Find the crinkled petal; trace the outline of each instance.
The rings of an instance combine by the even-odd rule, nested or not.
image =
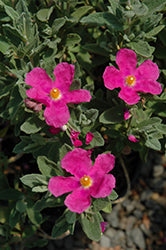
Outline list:
[[[81,187],[77,189],[76,189],[70,194],[66,197],[64,204],[68,207],[70,211],[77,213],[79,213],[79,214],[85,211],[91,204],[91,198],[89,193],[89,189],[84,189]]]
[[[51,89],[53,85],[53,82],[51,78],[49,77],[44,69],[37,67],[35,68],[30,72],[26,74],[26,76],[25,80],[26,84],[27,84],[37,89],[37,90],[41,90],[44,91],[44,92],[49,94]]]
[[[44,112],[45,119],[47,124],[56,128],[61,127],[67,123],[70,117],[70,114],[67,105],[65,103],[57,101],[52,101],[50,106],[46,107],[45,111]]]
[[[131,87],[125,86],[124,89],[123,87],[119,93],[119,97],[124,100],[127,104],[132,105],[138,103],[140,99],[139,95],[136,93],[135,89],[134,89]]]
[[[150,93],[156,95],[160,94],[162,92],[162,88],[160,83],[154,80],[148,79],[144,79],[139,81],[138,82],[135,86],[135,90],[141,92],[146,93]]]
[[[78,90],[69,91],[66,95],[66,102],[69,103],[77,103],[86,102],[90,102],[91,98],[90,92],[88,90],[80,89]]]
[[[36,88],[32,88],[28,90],[27,89],[26,93],[28,97],[37,101],[47,106],[49,105],[51,101],[49,97],[47,96],[45,92],[37,90]]]
[[[136,54],[133,50],[127,49],[120,49],[117,54],[116,57],[116,62],[119,67],[120,71],[124,74],[124,76],[132,75],[135,74],[135,71],[137,63],[137,58]]]
[[[89,132],[88,132],[86,136],[86,143],[85,141],[86,145],[89,145],[91,141],[92,141],[94,137],[93,133]]]
[[[136,79],[145,80],[143,79],[148,79],[157,80],[159,76],[159,69],[157,65],[158,64],[153,63],[152,61],[148,59],[149,60],[144,61],[136,70],[135,77],[136,75]]]
[[[109,172],[110,171],[114,168],[115,160],[115,156],[109,153],[106,154],[102,153],[104,154],[99,154],[95,160],[95,162],[91,169],[89,173],[92,176],[99,175],[101,176]]]
[[[90,192],[91,196],[93,196],[95,198],[106,197],[111,194],[113,188],[115,188],[115,177],[113,175],[109,174],[105,175],[101,177],[96,177],[95,181],[91,188],[90,187]]]
[[[83,143],[79,140],[77,139],[73,141],[72,142],[75,147],[79,147],[83,145]]]
[[[61,195],[72,191],[80,186],[80,182],[74,177],[69,177],[58,176],[50,178],[48,186],[48,190],[56,197],[57,197]]]
[[[105,87],[111,90],[114,90],[112,89],[117,88],[123,86],[124,82],[124,78],[120,71],[114,67],[112,66],[107,66],[103,74],[103,78]]]
[[[68,90],[69,90],[71,84],[73,80],[75,70],[75,66],[67,63],[65,62],[63,63],[59,63],[54,70],[55,79],[54,86],[54,87],[58,88],[63,91]]]
[[[87,151],[83,149],[79,148],[77,148],[72,151],[68,152],[61,161],[61,165],[66,171],[71,173],[71,174],[76,176],[76,177],[80,178],[85,175],[87,175],[89,170],[91,167],[91,160]]]

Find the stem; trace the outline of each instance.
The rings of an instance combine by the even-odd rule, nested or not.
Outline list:
[[[12,163],[16,161],[22,157],[23,155],[23,153],[19,153],[15,156],[13,156],[8,159],[8,164]]]
[[[123,202],[129,195],[130,193],[131,188],[131,184],[128,172],[127,170],[123,159],[122,156],[119,157],[121,165],[123,169],[126,180],[127,188],[127,190],[124,196],[112,202],[112,204],[115,204]]]

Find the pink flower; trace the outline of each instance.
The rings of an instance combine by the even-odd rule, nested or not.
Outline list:
[[[62,131],[64,131],[68,128],[67,127],[65,124],[64,126],[57,128],[56,128],[52,126],[49,128],[49,132],[53,134],[53,135],[57,134]]]
[[[129,49],[120,49],[117,54],[116,58],[116,62],[119,67],[119,70],[112,66],[107,66],[104,72],[103,77],[105,86],[112,91],[115,88],[121,88],[119,95],[120,98],[124,100],[127,104],[132,105],[136,103],[141,99],[137,92],[149,93],[154,94],[161,94],[162,90],[160,83],[156,81],[159,76],[159,70],[157,65],[150,60],[146,60],[136,69],[137,62],[137,58],[135,52]]]
[[[82,146],[82,142],[78,139],[78,137],[80,133],[81,132],[75,131],[72,129],[71,130],[71,139],[72,143],[75,147],[79,147]]]
[[[105,231],[105,227],[108,223],[103,221],[103,222],[100,223],[101,227],[101,232],[103,233]]]
[[[134,142],[138,142],[140,140],[136,139],[137,138],[133,135],[129,135],[128,138],[130,141]]]
[[[124,110],[124,119],[126,120],[130,118],[130,113],[128,109],[126,107]]]
[[[107,173],[113,169],[115,161],[115,157],[109,153],[103,154],[98,155],[93,166],[92,167],[92,162],[86,150],[79,148],[77,148],[67,153],[62,160],[61,163],[62,168],[74,175],[69,177],[64,177],[60,176],[52,177],[49,181],[48,190],[56,197],[57,197],[66,193],[72,192],[66,198],[64,203],[72,212],[81,213],[87,209],[91,204],[91,196],[95,198],[106,197],[111,194],[112,190],[115,186],[115,179],[113,175]]]
[[[68,103],[72,103],[89,102],[91,98],[90,92],[86,90],[81,89],[70,91],[70,86],[73,80],[74,74],[74,66],[67,63],[59,63],[54,70],[55,80],[54,82],[46,73],[44,69],[38,67],[34,68],[31,72],[27,73],[25,82],[29,85],[33,87],[27,91],[27,96],[47,106],[44,112],[45,119],[47,124],[56,128],[60,127],[67,123],[70,117],[70,113],[66,104]]]
[[[86,145],[90,145],[89,144],[92,140],[94,136],[91,132],[88,132],[86,136]]]

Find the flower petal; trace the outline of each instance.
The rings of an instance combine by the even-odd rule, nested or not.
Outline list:
[[[50,102],[50,98],[46,95],[46,93],[40,90],[37,90],[36,88],[32,88],[28,90],[27,89],[26,93],[28,97],[37,101],[47,106],[48,106]]]
[[[67,123],[70,117],[69,111],[67,105],[65,103],[57,101],[52,101],[50,106],[46,107],[45,111],[44,112],[45,119],[47,124],[56,128],[61,127]]]
[[[89,176],[93,176],[97,175],[101,176],[107,173],[113,169],[114,168],[115,160],[115,156],[109,153],[106,154],[102,153],[104,154],[99,154],[96,159],[94,164],[91,169],[89,173],[91,175]]]
[[[139,95],[136,93],[135,89],[134,89],[131,87],[125,86],[124,89],[123,87],[119,93],[119,97],[124,100],[127,104],[132,105],[138,103],[140,99]]]
[[[91,198],[89,193],[89,189],[84,189],[81,187],[77,189],[76,189],[70,194],[66,197],[64,204],[68,207],[70,211],[77,213],[79,213],[79,214],[85,211],[91,204]]]
[[[146,79],[142,80],[138,81],[138,82],[135,86],[135,90],[138,91],[145,93],[150,93],[156,95],[160,94],[162,92],[162,88],[160,83],[154,80],[149,79]]]
[[[53,85],[53,82],[51,78],[49,77],[44,69],[37,67],[35,68],[30,72],[26,74],[26,76],[25,80],[26,84],[27,84],[37,89],[37,90],[41,90],[44,91],[44,92],[49,94],[50,91]]]
[[[135,77],[136,75],[136,79],[140,79],[141,80],[146,79],[150,79],[157,80],[159,76],[159,69],[157,65],[150,60],[149,59],[145,61],[136,69]]]
[[[87,151],[86,150],[79,148],[77,148],[72,151],[68,152],[61,161],[61,166],[68,172],[69,172],[79,178],[80,178],[88,173],[88,172],[91,167],[91,160]]]
[[[69,103],[75,103],[86,102],[90,102],[91,98],[90,92],[88,90],[80,89],[78,90],[69,91],[66,95],[66,102]]]
[[[124,79],[120,71],[119,70],[112,66],[107,66],[104,72],[103,77],[105,87],[111,90],[114,90],[112,89],[117,88],[123,86],[124,82]]]
[[[86,136],[86,145],[89,145],[91,141],[92,141],[94,137],[93,133],[89,132],[88,132]]]
[[[116,57],[116,62],[119,67],[120,71],[125,75],[123,76],[133,75],[135,73],[135,69],[137,64],[137,57],[135,52],[129,49],[120,49],[117,54]]]
[[[139,140],[133,135],[129,135],[128,138],[130,141],[134,142],[138,142]]]
[[[57,177],[53,177],[49,180],[48,189],[55,197],[57,197],[65,193],[71,192],[72,191],[80,186],[79,180],[78,182],[75,178],[76,177],[69,177],[55,176]]]
[[[63,90],[66,91],[64,90],[69,90],[71,84],[73,80],[75,70],[75,66],[67,63],[66,62],[64,63],[59,63],[54,70],[55,79],[54,86],[55,87],[63,91]]]
[[[109,174],[108,174],[101,177],[96,177],[95,181],[91,188],[90,187],[90,192],[91,196],[93,196],[95,198],[106,197],[111,194],[113,188],[115,188],[115,177],[113,175]]]

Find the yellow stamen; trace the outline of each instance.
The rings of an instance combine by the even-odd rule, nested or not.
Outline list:
[[[126,81],[127,85],[132,86],[135,84],[136,79],[134,75],[128,75],[126,79]]]
[[[92,185],[92,181],[90,177],[86,175],[84,175],[80,180],[81,185],[86,188],[91,186]]]
[[[61,97],[60,90],[57,88],[53,88],[52,90],[51,88],[50,95],[52,98],[52,99],[56,99],[55,100],[60,98]]]

